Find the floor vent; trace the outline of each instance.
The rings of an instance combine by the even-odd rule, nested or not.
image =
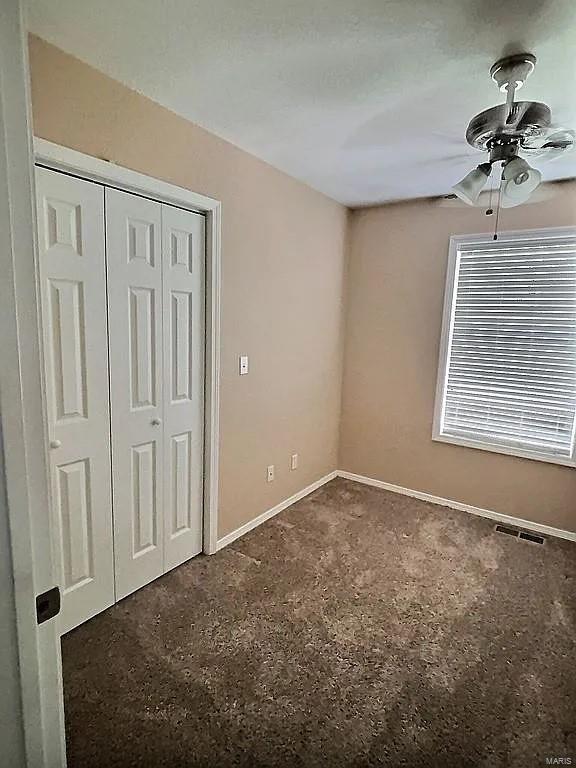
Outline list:
[[[516,529],[499,524],[494,527],[497,532],[513,536],[517,538],[520,532]]]
[[[495,527],[496,532],[515,537],[528,542],[541,545],[545,543],[545,538],[538,534],[530,532],[524,531],[500,524],[496,524]]]
[[[542,545],[545,541],[544,537],[540,535],[529,532],[521,531],[519,534],[519,538],[526,541],[533,543]]]

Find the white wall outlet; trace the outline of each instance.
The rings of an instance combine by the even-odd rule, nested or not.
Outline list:
[[[274,465],[269,465],[267,468],[267,482],[271,482],[274,481],[275,477],[275,469]]]
[[[297,469],[298,467],[298,454],[296,453],[291,456],[290,468],[292,471]]]
[[[243,355],[239,357],[239,375],[244,375],[248,374],[249,370],[249,359],[247,355]]]

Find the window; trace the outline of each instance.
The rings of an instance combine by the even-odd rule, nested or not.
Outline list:
[[[575,466],[576,390],[576,227],[505,233],[497,242],[484,235],[451,238],[433,436],[437,440]]]

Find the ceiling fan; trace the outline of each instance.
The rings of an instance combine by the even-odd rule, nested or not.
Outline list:
[[[491,76],[501,91],[506,93],[506,102],[483,111],[472,118],[466,132],[466,139],[469,145],[488,154],[487,160],[481,163],[452,188],[453,194],[470,205],[476,204],[496,164],[501,163],[502,169],[499,204],[503,208],[514,207],[527,201],[543,179],[540,171],[532,167],[522,155],[552,160],[575,147],[576,132],[552,126],[550,109],[545,103],[515,100],[516,93],[523,85],[536,66],[536,56],[526,53],[502,58],[493,65],[490,71]]]

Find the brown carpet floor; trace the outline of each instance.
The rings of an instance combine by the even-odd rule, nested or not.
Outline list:
[[[62,638],[69,767],[120,766],[221,767],[394,766],[523,767],[546,765],[546,757],[570,757],[576,765],[576,544],[550,539],[542,547],[495,533],[491,521],[337,479],[213,557],[199,557],[163,577]]]

